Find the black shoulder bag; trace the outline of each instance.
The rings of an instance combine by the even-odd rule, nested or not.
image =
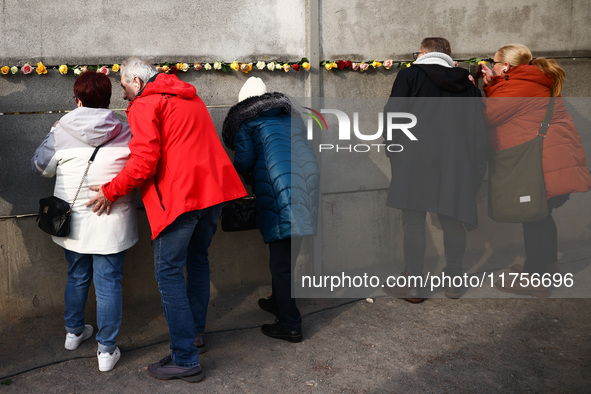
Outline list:
[[[61,237],[65,237],[69,235],[70,231],[70,225],[72,209],[68,202],[55,196],[39,199],[39,210],[37,220],[39,228],[50,235]],[[94,160],[100,146],[96,147],[89,161],[71,206],[75,206],[74,205],[90,166]]]

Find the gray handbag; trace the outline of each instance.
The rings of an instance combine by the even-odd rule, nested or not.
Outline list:
[[[543,142],[549,127],[554,108],[554,97],[551,97],[544,121],[542,122],[535,138],[517,146],[491,153],[489,160],[488,214],[493,220],[501,222],[521,223],[537,221],[542,219],[548,215],[548,205],[542,164],[543,148]]]

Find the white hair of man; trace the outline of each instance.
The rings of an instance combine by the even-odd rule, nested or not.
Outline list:
[[[122,63],[122,72],[124,75],[124,79],[127,84],[131,84],[134,78],[137,77],[144,83],[148,82],[154,75],[158,74],[158,72],[154,66],[137,57],[133,57],[126,60]]]

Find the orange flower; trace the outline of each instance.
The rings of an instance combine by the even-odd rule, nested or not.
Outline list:
[[[242,63],[240,66],[240,71],[244,72],[245,74],[251,71],[252,69],[252,64],[248,63]]]

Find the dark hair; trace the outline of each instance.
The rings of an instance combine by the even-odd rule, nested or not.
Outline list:
[[[81,100],[83,106],[93,108],[107,108],[109,107],[112,91],[110,79],[105,74],[92,71],[85,71],[77,79],[74,85],[74,94],[77,99]]]
[[[440,37],[429,37],[422,40],[420,45],[422,48],[427,50],[431,52],[440,52],[451,56],[451,47],[449,42],[447,39]]]

